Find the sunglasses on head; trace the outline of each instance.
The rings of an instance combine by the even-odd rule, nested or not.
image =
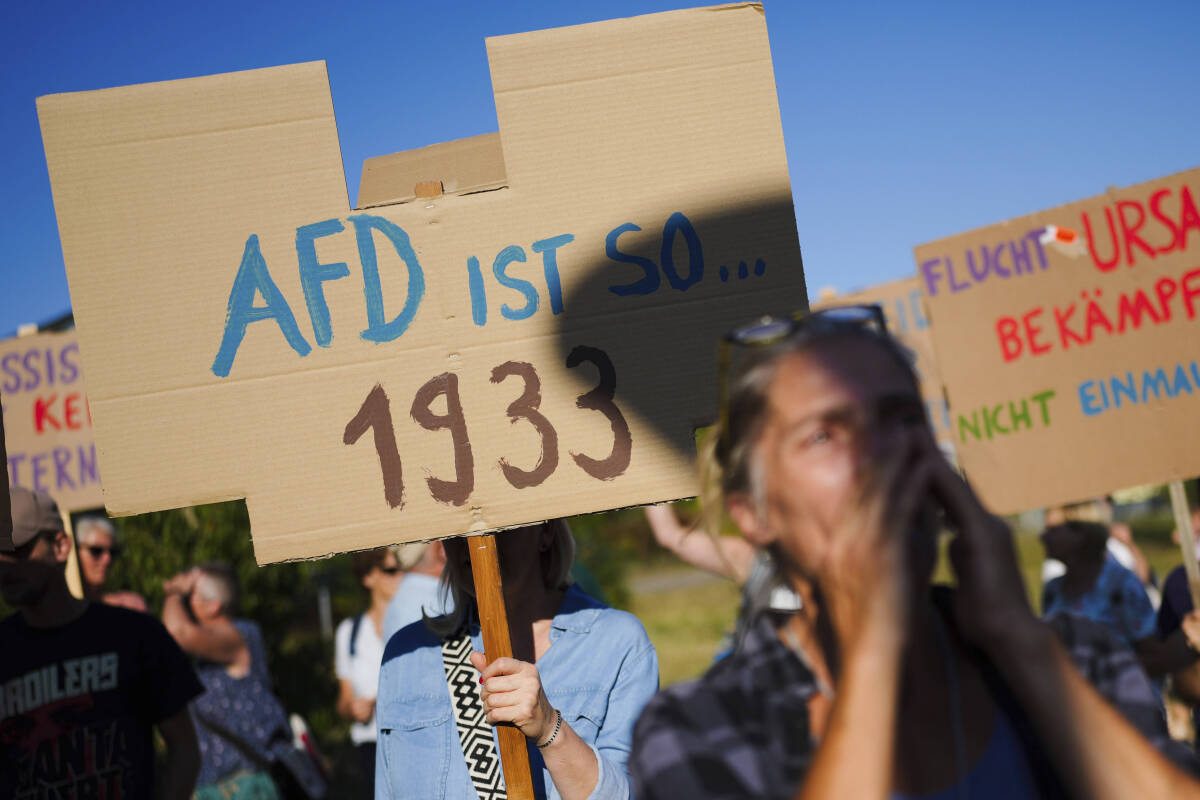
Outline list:
[[[99,559],[106,553],[110,554],[112,560],[118,558],[121,552],[120,548],[116,546],[111,547],[95,546],[85,546],[84,549],[88,551],[92,558]]]
[[[887,327],[882,308],[877,303],[829,307],[814,311],[798,311],[786,317],[765,316],[735,328],[724,335],[720,344],[718,369],[719,405],[719,430],[722,437],[728,435],[729,389],[728,381],[734,347],[753,348],[767,347],[803,334],[818,335],[848,330],[870,330],[886,337]]]

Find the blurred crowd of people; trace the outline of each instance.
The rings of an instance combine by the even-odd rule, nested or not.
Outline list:
[[[517,731],[527,746],[535,795],[550,798],[707,798],[1200,797],[1196,750],[1169,735],[1163,697],[1174,696],[1200,709],[1200,620],[1182,567],[1160,581],[1106,499],[1049,509],[1041,537],[1047,557],[1039,618],[1030,606],[1009,530],[944,459],[933,438],[912,366],[871,306],[756,322],[731,332],[723,345],[738,356],[721,380],[721,416],[703,455],[704,520],[685,526],[668,506],[645,510],[657,541],[682,559],[742,586],[737,626],[702,678],[659,691],[657,654],[639,620],[582,590],[574,572],[574,540],[565,520],[552,520],[496,536],[501,584],[477,587],[465,538],[354,553],[350,562],[364,595],[361,610],[338,623],[331,655],[338,684],[336,711],[347,723],[352,756],[372,798],[502,797],[504,779],[496,743],[498,726]],[[273,689],[262,630],[241,614],[239,576],[228,563],[202,563],[165,579],[157,618],[140,595],[108,585],[121,545],[116,527],[102,516],[78,519],[73,542],[49,496],[11,487],[12,533],[0,541],[0,591],[16,612],[0,625],[0,797],[318,798],[327,795],[325,768]],[[507,608],[512,655],[485,655],[478,597],[499,591]],[[954,587],[930,584],[945,534]],[[72,595],[65,574],[74,548],[84,596]],[[726,518],[741,536],[719,535]]]

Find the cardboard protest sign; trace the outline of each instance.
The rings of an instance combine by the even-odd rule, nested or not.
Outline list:
[[[363,212],[350,212],[325,66],[321,62],[39,99],[39,112],[103,469],[106,506],[115,515],[246,497],[260,563],[515,526],[550,518],[694,495],[693,428],[715,417],[715,346],[720,333],[754,315],[802,306],[805,292],[766,28],[761,6],[746,4],[661,14],[487,40],[500,132],[379,162],[382,178],[363,181]]]
[[[7,539],[12,535],[12,519],[9,493],[5,490],[0,498],[0,538]],[[4,434],[3,413],[0,413],[0,458],[7,460]],[[0,394],[0,408],[3,404],[3,394]]]
[[[47,332],[0,341],[0,397],[3,407],[7,470],[10,484],[49,494],[65,512],[103,506],[92,423],[84,388],[78,345],[74,331],[60,332]]]
[[[961,464],[992,510],[1005,513],[1085,499],[1119,488],[1200,474],[1200,363],[1197,306],[1200,295],[1200,170],[1193,170],[917,247],[915,255],[930,314],[937,358],[946,390]]]
[[[921,382],[922,393],[931,425],[939,445],[949,458],[955,459],[953,431],[939,373],[934,355],[929,320],[924,308],[920,281],[914,276],[843,295],[836,295],[812,304],[814,309],[839,305],[878,304],[884,312],[889,332],[912,353],[914,368]]]

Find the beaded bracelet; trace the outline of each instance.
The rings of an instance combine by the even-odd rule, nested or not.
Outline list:
[[[556,709],[557,719],[554,729],[551,735],[544,743],[536,744],[537,749],[544,749],[554,742],[561,729],[562,723],[562,712]]]

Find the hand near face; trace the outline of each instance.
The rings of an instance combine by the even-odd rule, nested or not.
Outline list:
[[[1018,567],[1011,532],[1003,521],[986,510],[967,483],[943,460],[934,471],[931,488],[945,510],[948,523],[956,535],[950,546],[950,560],[957,577],[956,604],[955,611],[962,634],[987,652],[1002,652],[1007,644],[1038,624],[1028,603],[1023,580]]]
[[[901,637],[907,627],[912,575],[908,562],[909,542],[920,504],[926,497],[933,464],[926,449],[921,448],[921,431],[914,429],[900,432],[870,457],[863,459],[862,474],[854,499],[847,504],[830,534],[815,574],[834,627],[844,644],[870,631]]]
[[[164,581],[164,592],[168,594],[188,595],[194,590],[198,575],[197,571],[193,569],[189,569],[179,573],[171,578]]]
[[[480,671],[482,681],[481,692],[487,721],[492,724],[503,722],[513,723],[528,739],[538,743],[544,742],[552,733],[557,717],[541,686],[539,672],[534,664],[510,658],[498,658],[489,664],[484,653],[472,652],[470,656],[472,665]]]

